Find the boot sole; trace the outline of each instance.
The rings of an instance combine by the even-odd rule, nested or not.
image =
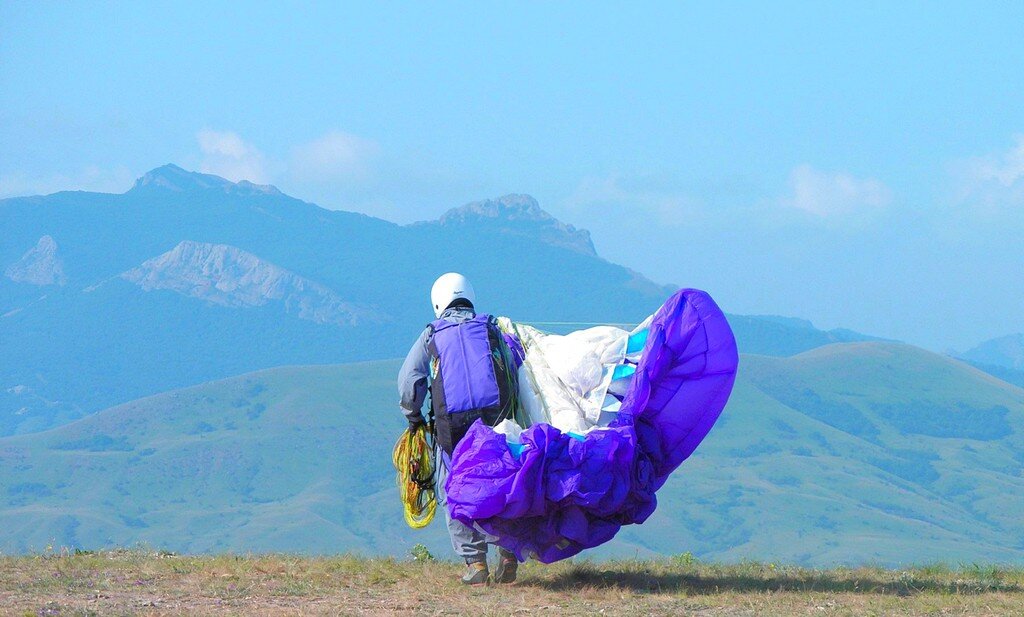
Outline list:
[[[485,586],[489,584],[492,578],[489,573],[482,579],[484,580],[475,581],[471,579],[460,579],[461,583],[466,586],[474,587]]]

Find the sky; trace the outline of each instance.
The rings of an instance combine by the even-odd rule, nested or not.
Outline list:
[[[147,170],[166,164],[274,185],[291,195],[334,209],[358,211],[402,223],[433,218],[462,203],[515,192],[532,194],[552,215],[591,231],[599,254],[660,282],[707,289],[728,313],[796,315],[824,328],[845,327],[942,351],[967,348],[985,339],[1024,330],[1024,7],[1023,3],[738,3],[698,6],[686,3],[328,3],[25,3],[0,0],[0,198],[73,189],[122,192]]]

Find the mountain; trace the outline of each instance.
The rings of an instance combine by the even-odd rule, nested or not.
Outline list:
[[[67,282],[62,258],[58,254],[58,247],[54,239],[48,235],[43,235],[38,242],[17,261],[5,268],[4,274],[7,278],[15,282],[38,286],[63,285]]]
[[[1017,333],[985,341],[959,355],[960,358],[981,364],[1006,368],[1018,371],[1024,371],[1024,333]]]
[[[883,341],[887,340],[866,335],[846,329],[836,329],[825,331],[815,328],[809,320],[771,315],[729,315],[728,319],[736,337],[739,349],[746,353],[783,357],[797,354],[829,344],[848,342]]]
[[[1013,334],[986,341],[962,353],[951,352],[953,356],[981,370],[1002,380],[1020,387],[1024,387],[1024,334]]]
[[[555,323],[553,330],[577,329],[575,322],[637,323],[656,309],[675,288],[654,283],[630,269],[607,262],[596,254],[589,233],[551,217],[528,195],[510,195],[454,208],[437,220],[402,226],[361,214],[327,210],[284,194],[274,187],[238,182],[169,165],[148,172],[123,194],[76,192],[0,200],[0,225],[5,230],[0,255],[0,435],[43,430],[143,396],[269,367],[302,364],[328,364],[402,356],[431,315],[426,293],[437,274],[457,269],[471,277],[480,295],[480,308],[527,322]],[[731,316],[742,351],[785,356],[833,342],[866,339],[860,335],[816,330],[810,323],[781,318]]]
[[[346,302],[330,289],[261,259],[251,253],[226,245],[183,241],[171,250],[121,274],[120,278],[138,285],[143,291],[168,290],[212,304],[231,307],[255,307],[277,302],[283,304],[283,312],[320,324],[357,325],[362,322],[379,322],[370,308]]]
[[[160,193],[167,191],[185,193],[211,190],[241,196],[263,195],[284,196],[276,187],[269,185],[258,185],[245,180],[236,183],[215,175],[187,171],[173,164],[168,164],[147,173],[136,181],[129,192],[137,194],[143,194],[149,191]]]
[[[529,195],[511,194],[496,199],[473,202],[451,210],[444,214],[436,223],[441,226],[475,232],[482,228],[539,240],[545,243],[570,249],[591,256],[597,256],[589,232],[561,222],[541,209],[537,201]]]
[[[693,552],[697,557],[733,561],[748,558],[815,565],[875,563],[974,562],[1024,563],[1024,392],[952,359],[901,344],[870,342],[829,345],[787,358],[743,355],[737,385],[730,403],[707,439],[658,494],[659,509],[644,525],[624,528],[613,541],[589,555],[626,557]],[[348,551],[402,555],[420,541],[438,556],[451,554],[441,519],[423,532],[404,527],[390,460],[391,447],[404,425],[392,402],[397,360],[340,365],[275,368],[139,399],[46,432],[0,438],[0,550],[17,553],[54,544],[86,548],[143,543],[176,551],[278,551],[316,553]]]
[[[672,291],[595,255],[587,233],[555,220],[527,196],[510,196],[455,209],[438,221],[402,226],[360,214],[326,210],[283,194],[273,187],[229,180],[168,165],[144,174],[126,194],[68,193],[0,200],[0,223],[6,234],[0,246],[0,319],[0,435],[42,430],[141,396],[272,366],[333,363],[402,356],[431,315],[426,293],[437,274],[457,269],[471,277],[479,291],[481,308],[530,320],[639,322]]]

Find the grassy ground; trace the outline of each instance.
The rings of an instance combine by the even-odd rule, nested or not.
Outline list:
[[[0,557],[0,615],[95,615],[234,614],[290,615],[415,613],[492,615],[554,614],[846,615],[1024,615],[1024,570],[981,566],[932,566],[901,570],[870,568],[815,570],[760,563],[721,565],[699,563],[685,555],[674,559],[651,561],[566,562],[552,565],[524,564],[516,585],[464,588],[456,581],[462,567],[450,562],[360,558],[349,556],[310,558],[276,555],[242,556],[179,556],[141,551],[119,551],[102,553]]]

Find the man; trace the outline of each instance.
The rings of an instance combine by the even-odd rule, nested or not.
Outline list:
[[[444,510],[454,551],[466,561],[467,569],[461,580],[466,585],[482,585],[488,583],[487,546],[496,539],[449,516],[443,489],[452,450],[477,417],[492,425],[504,417],[509,417],[510,383],[514,383],[514,368],[493,358],[509,356],[499,348],[505,343],[492,318],[475,312],[475,293],[469,281],[459,273],[447,273],[437,279],[431,288],[431,302],[437,320],[426,327],[407,355],[398,378],[402,409],[412,430],[425,423],[422,409],[429,387],[438,445],[438,503]],[[518,562],[514,554],[499,547],[499,558],[494,578],[495,582],[510,583],[515,581]]]

